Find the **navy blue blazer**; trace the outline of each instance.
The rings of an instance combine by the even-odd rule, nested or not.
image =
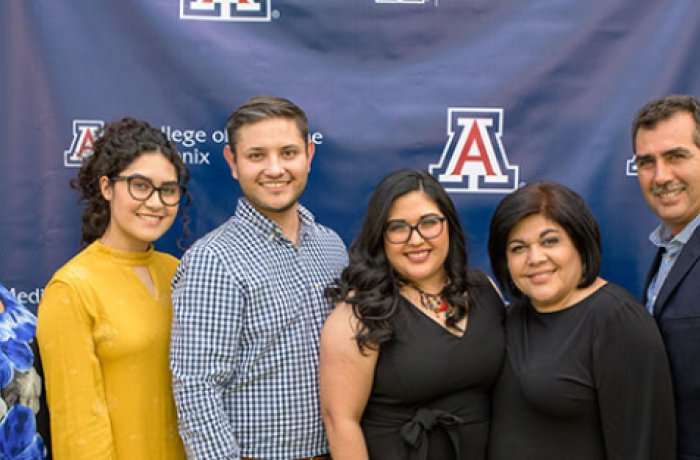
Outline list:
[[[678,460],[700,460],[700,228],[698,228],[683,248],[660,290],[654,308],[654,315],[665,343],[672,373],[676,403],[678,446]],[[663,252],[661,248],[657,253],[645,283],[643,299],[645,304],[647,289],[660,264]]]

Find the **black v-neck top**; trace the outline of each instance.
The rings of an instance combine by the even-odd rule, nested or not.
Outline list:
[[[675,425],[672,389],[668,363],[660,335],[652,318],[628,292],[619,286],[608,283],[578,303],[564,310],[548,313],[539,313],[528,303],[515,304],[507,308],[506,332],[507,342],[507,357],[494,394],[494,409],[489,448],[489,460],[671,460],[675,458]]]
[[[485,460],[490,414],[490,392],[501,367],[504,351],[504,334],[503,330],[504,310],[502,300],[486,279],[483,284],[469,291],[473,301],[464,335],[456,336],[434,321],[404,298],[392,320],[395,332],[392,341],[381,345],[371,395],[361,421],[371,460],[406,460],[410,459],[459,460]]]

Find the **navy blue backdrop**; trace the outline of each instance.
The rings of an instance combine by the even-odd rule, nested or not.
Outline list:
[[[657,222],[642,200],[630,162],[630,122],[637,109],[648,100],[670,93],[700,94],[700,2],[696,0],[475,0],[167,0],[104,2],[6,0],[0,3],[0,261],[0,279],[34,309],[50,274],[78,251],[80,213],[76,192],[67,187],[101,124],[128,114],[143,118],[166,131],[179,147],[192,172],[192,241],[222,222],[232,211],[239,193],[222,157],[224,120],[233,109],[253,94],[272,94],[287,97],[307,110],[317,150],[309,186],[302,200],[322,222],[336,229],[349,244],[358,229],[370,191],[383,175],[402,166],[431,170],[450,191],[468,232],[471,263],[487,268],[486,246],[489,217],[498,201],[518,185],[540,179],[558,180],[584,195],[601,224],[604,244],[603,275],[638,293],[652,253],[647,236]],[[156,247],[177,255],[178,223]]]

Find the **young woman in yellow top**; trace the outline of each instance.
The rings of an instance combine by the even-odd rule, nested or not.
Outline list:
[[[83,217],[82,240],[87,247],[55,273],[45,290],[38,312],[37,334],[43,363],[51,422],[53,456],[56,460],[149,459],[178,459],[186,457],[177,432],[176,412],[172,396],[168,356],[171,315],[170,281],[177,265],[175,257],[153,250],[152,243],[167,231],[175,219],[188,177],[187,171],[174,146],[163,134],[146,123],[131,117],[107,125],[94,145],[94,154],[86,160],[71,186],[80,189],[82,199],[87,202]]]

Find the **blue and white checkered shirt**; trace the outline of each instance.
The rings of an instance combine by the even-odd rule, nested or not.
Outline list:
[[[255,210],[245,199],[240,199],[234,217],[195,243],[183,256],[173,280],[173,300],[174,310],[170,361],[173,374],[173,388],[178,411],[180,433],[190,459],[206,460],[237,459],[241,456],[271,460],[284,460],[327,453],[328,448],[321,416],[318,392],[318,359],[320,330],[331,308],[323,293],[326,286],[339,275],[347,262],[346,248],[337,233],[316,223],[308,210],[299,205],[301,223],[297,246],[292,243],[275,223]]]

